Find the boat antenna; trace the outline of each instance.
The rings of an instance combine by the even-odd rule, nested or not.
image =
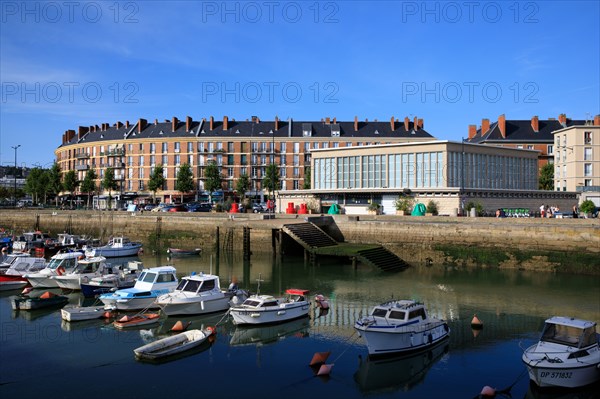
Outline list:
[[[257,291],[256,295],[258,296],[260,293],[260,283],[265,280],[263,280],[261,279],[261,275],[259,272],[259,278],[255,281],[257,281]]]

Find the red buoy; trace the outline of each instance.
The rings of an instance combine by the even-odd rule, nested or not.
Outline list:
[[[329,352],[318,352],[314,354],[312,359],[309,365],[311,366],[315,366],[320,365],[325,363],[331,353],[331,352],[327,351]]]

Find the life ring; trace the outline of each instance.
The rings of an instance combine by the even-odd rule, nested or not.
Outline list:
[[[66,271],[64,267],[63,266],[59,266],[57,269],[57,273],[59,276],[63,276],[61,275],[65,274],[65,270]]]

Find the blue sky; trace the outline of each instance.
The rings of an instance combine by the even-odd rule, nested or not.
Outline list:
[[[467,135],[469,124],[480,124],[483,117],[495,121],[503,112],[508,119],[555,118],[561,113],[578,120],[600,113],[600,6],[598,1],[474,2],[368,1],[276,1],[238,2],[207,1],[41,2],[2,1],[0,25],[0,165],[14,164],[14,146],[19,145],[18,164],[29,166],[51,164],[65,130],[108,122],[182,118],[189,115],[197,120],[203,117],[246,119],[255,114],[265,121],[274,119],[317,120],[328,116],[340,120],[388,120],[393,116],[401,120],[406,116],[423,118],[425,129],[439,139],[459,140]]]

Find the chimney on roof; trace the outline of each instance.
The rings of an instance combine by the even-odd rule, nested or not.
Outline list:
[[[482,136],[488,132],[490,127],[490,123],[489,119],[485,118],[483,120],[482,118],[481,129],[481,134]]]
[[[539,132],[539,120],[537,115],[535,116],[533,116],[531,120],[531,125],[534,132]]]
[[[212,132],[213,128],[214,122],[214,117],[212,116],[210,116],[209,123],[209,128]]]
[[[407,132],[409,131],[409,119],[410,118],[406,117],[404,119],[404,127]]]
[[[418,119],[415,115],[413,124],[413,128],[416,132],[419,129],[418,124]]]
[[[337,123],[337,119],[335,116],[333,119],[333,123],[336,124]]]
[[[73,139],[75,135],[75,131],[73,130],[68,130],[67,133],[67,142],[69,142]]]
[[[600,114],[594,116],[594,125],[596,126],[600,126]]]
[[[330,123],[330,117],[326,117],[325,120],[325,124],[329,125]]]
[[[119,121],[117,121],[116,124],[116,128],[119,129],[124,125]]]
[[[95,131],[94,129],[95,132],[100,131],[100,127],[97,125],[95,125]]]
[[[274,122],[274,131],[277,131],[279,128],[279,120],[277,116],[276,115]]]
[[[158,123],[158,119],[156,118],[155,117],[154,125],[156,126]]]
[[[223,129],[224,131],[228,130],[228,116],[224,116],[223,119]]]
[[[147,120],[140,118],[138,121],[138,133],[140,133],[146,128],[147,124]]]
[[[359,117],[355,116],[354,123],[354,131],[358,131],[358,118]]]
[[[177,117],[174,116],[172,119],[171,126],[172,124],[172,132],[175,132],[177,129],[179,121]]]
[[[469,125],[468,128],[468,138],[469,140],[475,137],[477,133],[477,126],[475,125]]]
[[[129,129],[130,125],[130,123],[127,119],[125,123],[126,130],[127,129]]]
[[[190,116],[186,116],[186,132],[190,132],[190,131],[192,127],[192,118]]]
[[[567,125],[567,118],[566,114],[562,113],[558,116],[558,120],[562,127],[566,127]]]
[[[88,131],[88,127],[80,126],[79,125],[78,132],[78,140],[80,140]]]
[[[94,132],[95,127],[93,125],[89,127],[88,131],[90,132]]]
[[[502,138],[506,138],[506,121],[505,114],[503,114],[498,117],[498,125]]]
[[[419,129],[423,129],[424,124],[423,119],[424,118],[419,118],[418,121],[417,126],[418,124]]]
[[[395,121],[394,116],[392,116],[390,122],[390,127],[392,132],[394,132],[395,128]]]
[[[258,123],[256,124],[260,123],[260,120],[258,116],[255,116],[254,119],[255,119],[255,123]]]

